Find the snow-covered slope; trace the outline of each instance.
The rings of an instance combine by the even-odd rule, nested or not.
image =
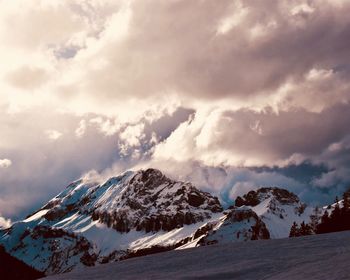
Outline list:
[[[224,211],[218,199],[210,194],[196,189],[191,183],[179,182],[169,179],[158,170],[148,169],[134,172],[130,171],[109,179],[105,182],[86,181],[82,179],[71,183],[66,189],[24,220],[15,223],[8,229],[0,231],[0,242],[7,252],[35,268],[48,274],[66,272],[76,268],[104,263],[147,254],[175,249],[182,249],[218,243],[288,237],[292,222],[308,221],[311,210],[299,201],[298,197],[286,190],[275,188],[263,188],[236,199],[236,205]]]
[[[201,247],[188,250],[174,251],[109,264],[97,267],[74,271],[64,275],[56,275],[48,278],[48,280],[98,280],[121,279],[218,279],[253,280],[257,279],[274,280],[298,280],[302,279],[315,280],[348,280],[350,275],[350,231],[317,235],[303,237],[249,242],[240,242],[228,244]]]

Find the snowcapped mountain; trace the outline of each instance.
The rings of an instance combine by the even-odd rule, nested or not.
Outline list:
[[[294,221],[298,223],[304,222],[308,223],[310,219],[313,209],[300,202],[299,198],[294,194],[284,189],[273,187],[275,188],[261,188],[256,191],[251,191],[242,197],[236,197],[235,206],[231,206],[228,210],[224,211],[224,215],[218,220],[208,223],[197,231],[189,244],[182,245],[181,249],[190,247],[208,245],[218,243],[225,243],[229,242],[276,238],[284,238],[289,237],[290,229]]]
[[[134,172],[129,171],[103,182],[86,181],[82,179],[71,183],[66,189],[24,220],[14,223],[10,228],[0,231],[0,242],[8,253],[39,270],[49,274],[67,272],[77,267],[94,265],[162,251],[236,241],[288,237],[292,222],[308,221],[311,209],[300,202],[297,196],[285,190],[276,188],[264,188],[251,192],[236,200],[236,205],[224,211],[218,199],[210,194],[197,189],[190,183],[180,182],[169,179],[158,170],[148,169]]]
[[[25,220],[15,223],[8,229],[1,232],[0,241],[11,255],[48,274],[66,272],[77,266],[86,265],[92,265],[128,257],[137,251],[148,250],[155,247],[161,247],[165,250],[174,248],[182,244],[183,240],[195,232],[198,227],[209,221],[222,216],[222,208],[218,199],[197,189],[189,183],[177,182],[165,177],[159,170],[149,169],[136,172],[127,172],[117,177],[113,177],[101,184],[97,182],[86,182],[79,180],[71,184],[62,192]]]
[[[251,191],[242,197],[237,197],[235,203],[237,207],[244,205],[249,206],[261,219],[266,225],[269,231],[271,238],[279,238],[288,237],[291,226],[294,221],[298,223],[305,221],[305,224],[309,222],[313,209],[300,201],[296,195],[284,189],[278,188],[261,188],[256,191]]]
[[[209,245],[217,243],[224,243],[236,241],[243,241],[263,239],[270,239],[270,234],[265,224],[257,214],[249,207],[243,206],[237,209],[233,209],[226,214],[224,220],[206,234],[199,242],[200,245]]]

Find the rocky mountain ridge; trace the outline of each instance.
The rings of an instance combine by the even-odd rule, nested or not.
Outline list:
[[[236,205],[224,210],[217,198],[198,189],[188,182],[180,182],[169,179],[160,170],[148,169],[134,172],[129,171],[103,182],[85,181],[81,179],[70,184],[66,189],[24,220],[14,223],[11,228],[0,231],[0,242],[8,253],[48,275],[70,271],[78,267],[94,265],[157,252],[175,249],[182,249],[219,243],[288,237],[290,227],[294,221],[307,221],[311,210],[299,201],[297,196],[285,190],[276,188],[263,188],[236,199]]]

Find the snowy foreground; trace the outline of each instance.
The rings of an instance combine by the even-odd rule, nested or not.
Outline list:
[[[171,251],[98,266],[91,268],[78,269],[70,273],[52,276],[45,279],[179,279],[310,279],[350,279],[350,231],[344,232],[295,238],[271,240],[263,240],[248,242],[206,246],[192,249]]]

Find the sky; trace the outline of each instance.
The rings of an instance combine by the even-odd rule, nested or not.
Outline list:
[[[220,1],[198,0],[138,0],[0,0],[0,224],[5,225],[30,213],[66,187],[72,181],[84,176],[106,177],[116,175],[126,170],[153,167],[161,170],[172,178],[191,181],[197,186],[218,196],[224,205],[229,205],[239,195],[262,186],[279,186],[294,192],[309,204],[329,204],[350,185],[350,0],[264,0],[224,0]]]

